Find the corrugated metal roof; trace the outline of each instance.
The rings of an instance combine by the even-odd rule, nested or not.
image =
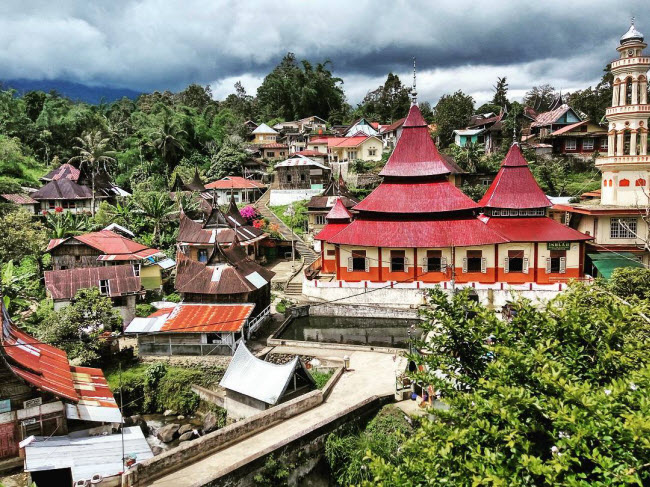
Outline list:
[[[313,166],[330,171],[329,167],[321,163],[309,158],[302,156],[297,157],[292,157],[276,164],[275,168],[282,167],[308,166]]]
[[[508,240],[500,234],[488,228],[486,224],[475,217],[459,219],[422,220],[399,221],[395,220],[355,220],[328,241],[337,244],[366,246],[371,247],[442,248],[454,246],[459,247],[500,243],[504,243]]]
[[[124,332],[127,333],[168,332],[191,333],[239,332],[250,316],[255,306],[249,303],[239,304],[205,304],[181,303],[164,313],[160,310],[146,318],[135,318]]]
[[[45,287],[52,299],[72,299],[79,289],[86,289],[98,287],[100,280],[107,280],[109,283],[108,296],[113,297],[139,293],[142,289],[140,277],[136,276],[131,265],[116,265],[49,271],[45,271]]]
[[[58,167],[59,168],[54,169],[40,179],[47,181],[67,179],[77,182],[80,176],[80,170],[68,163],[65,163]]]
[[[298,356],[286,364],[279,365],[270,363],[257,358],[248,350],[244,343],[240,342],[220,383],[222,387],[259,400],[271,405],[276,404],[286,389],[296,370],[302,366]],[[310,377],[307,372],[306,377]]]
[[[351,214],[343,203],[342,198],[336,198],[336,202],[330,211],[326,214],[326,220],[329,222],[342,221],[340,220],[349,222],[352,218]]]
[[[466,129],[454,130],[453,133],[458,135],[465,136],[470,136],[477,135],[485,131],[486,130],[482,128],[480,129]]]
[[[27,195],[21,194],[2,194],[1,197],[8,201],[12,203],[21,205],[34,204],[38,204],[38,202]]]
[[[32,198],[36,200],[73,200],[92,199],[92,192],[89,187],[77,184],[76,182],[69,179],[62,179],[60,180],[54,180],[49,182],[35,192],[31,194]]]
[[[565,241],[585,241],[593,238],[571,228],[561,224],[548,217],[492,217],[487,220],[487,227],[494,230],[502,235],[512,242],[542,242]]]
[[[523,156],[519,144],[515,143],[511,147],[506,156],[498,173],[485,194],[479,202],[480,207],[498,208],[519,209],[550,207],[552,204],[538,185]]]
[[[208,189],[264,189],[265,185],[259,182],[241,177],[237,176],[228,176],[216,181],[206,184],[205,188]]]
[[[113,476],[123,471],[123,464],[122,457],[123,453],[136,456],[136,464],[154,456],[139,426],[124,427],[124,434],[114,434],[103,436],[92,436],[74,437],[68,436],[36,437],[34,441],[25,448],[25,471],[32,472],[66,468],[70,468],[74,482],[84,479],[90,480],[94,474],[99,474],[105,477]]]
[[[277,134],[278,132],[266,124],[264,123],[263,123],[258,126],[251,132],[254,134]]]
[[[314,236],[315,240],[329,241],[338,233],[349,225],[349,223],[327,223],[320,232]]]
[[[403,126],[402,134],[394,150],[380,174],[381,176],[412,177],[442,175],[457,172],[456,168],[449,164],[445,158],[440,154],[431,137],[427,126],[417,105],[413,105]]]
[[[391,182],[383,182],[369,195],[352,209],[361,212],[397,213],[412,214],[436,213],[475,209],[479,206],[460,190],[445,179],[436,181],[403,183]]]
[[[97,232],[93,232],[64,239],[51,239],[46,250],[48,251],[52,250],[67,241],[73,239],[91,247],[106,255],[98,257],[98,260],[139,260],[161,252],[159,250],[148,247],[109,230],[102,230]]]

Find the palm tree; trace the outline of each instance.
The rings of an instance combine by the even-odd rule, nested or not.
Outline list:
[[[478,163],[480,158],[484,151],[483,145],[473,142],[467,142],[465,146],[461,149],[461,153],[465,168],[469,172],[476,172],[478,167]]]
[[[48,236],[53,239],[59,239],[66,238],[70,236],[79,235],[89,230],[87,219],[82,215],[75,215],[70,212],[62,212],[56,211],[53,213],[48,213],[46,216],[46,226],[48,230]]]
[[[127,225],[132,216],[133,204],[132,200],[127,198],[119,198],[115,203],[115,205],[110,204],[106,204],[105,209],[107,215],[110,216],[112,222],[121,225]],[[104,206],[100,207],[104,209]]]
[[[68,161],[71,163],[79,162],[81,167],[85,166],[90,171],[92,198],[91,203],[92,207],[91,210],[93,217],[95,214],[95,179],[102,167],[107,174],[107,165],[115,163],[115,152],[108,149],[109,143],[109,139],[103,137],[100,131],[94,131],[75,138],[79,145],[73,148],[79,153]]]
[[[160,154],[166,167],[167,175],[169,175],[169,170],[178,159],[180,155],[184,152],[182,138],[188,135],[186,131],[179,128],[175,122],[168,117],[165,117],[162,126],[154,133],[155,139],[153,142],[153,146]]]
[[[160,226],[172,216],[178,213],[175,204],[166,193],[148,192],[139,194],[136,199],[136,204],[148,220],[153,227],[152,245],[157,244],[160,233]]]

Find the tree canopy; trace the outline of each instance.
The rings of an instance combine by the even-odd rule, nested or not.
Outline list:
[[[436,106],[433,113],[433,122],[437,125],[436,134],[439,138],[441,147],[446,147],[453,142],[453,131],[457,129],[466,127],[469,122],[471,116],[474,112],[474,99],[469,95],[465,94],[459,90],[451,95],[443,95]]]
[[[410,88],[403,85],[399,77],[393,73],[389,73],[384,84],[376,89],[368,92],[359,106],[357,110],[358,115],[367,118],[389,124],[406,116],[410,107]]]

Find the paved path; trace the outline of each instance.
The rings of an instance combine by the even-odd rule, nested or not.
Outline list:
[[[335,386],[326,402],[310,410],[289,419],[199,461],[157,480],[150,485],[161,487],[192,487],[201,486],[235,469],[246,456],[251,461],[286,444],[291,439],[297,438],[334,419],[345,410],[373,396],[389,395],[394,393],[395,379],[398,372],[404,370],[406,359],[388,354],[372,352],[354,352],[350,355],[352,371],[344,373]]]

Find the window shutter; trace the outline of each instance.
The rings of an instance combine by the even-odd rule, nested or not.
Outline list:
[[[549,274],[551,273],[551,258],[547,258],[546,261],[546,273]]]
[[[423,273],[425,273],[429,272],[428,267],[428,259],[426,258],[422,258],[422,265]]]
[[[365,272],[369,272],[369,259],[367,258],[364,259],[365,265]]]
[[[441,272],[446,272],[447,270],[447,259],[445,258],[441,258]]]
[[[522,272],[526,274],[528,274],[529,270],[529,260],[528,258],[524,258],[523,261],[523,265]]]
[[[481,271],[482,273],[486,273],[487,271],[487,262],[486,258],[482,258],[481,261]]]
[[[566,257],[561,257],[560,260],[560,273],[566,273]]]
[[[467,273],[467,266],[468,268],[467,262],[467,258],[463,258],[463,264],[462,271],[463,273]]]
[[[348,263],[347,268],[348,272],[352,272],[353,270],[353,259],[352,257],[348,257]]]
[[[504,259],[504,273],[509,273],[509,259],[510,258],[506,257]]]

